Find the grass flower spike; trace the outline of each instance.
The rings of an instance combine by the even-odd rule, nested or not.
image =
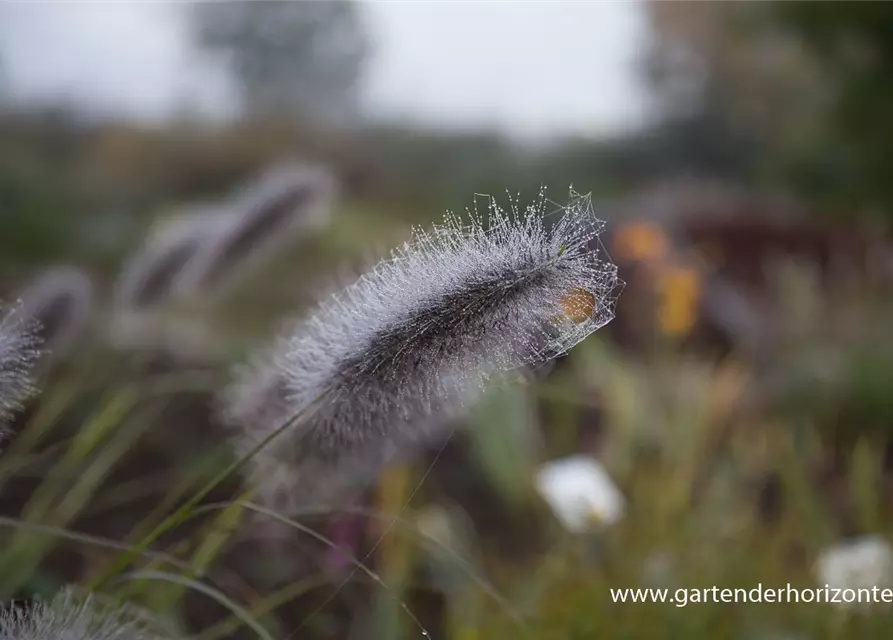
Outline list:
[[[82,336],[89,323],[93,305],[94,294],[93,283],[87,274],[73,267],[56,267],[46,271],[30,282],[20,295],[23,312],[37,324],[37,334],[43,347],[57,355],[63,352]]]
[[[0,308],[0,427],[17,410],[21,408],[23,401],[29,397],[34,389],[30,373],[31,369],[40,355],[37,336],[35,332],[37,328],[19,305],[4,313]]]
[[[70,590],[65,590],[49,602],[39,602],[28,610],[12,608],[8,610],[0,609],[0,638],[7,640],[161,640],[161,636],[150,630],[147,622],[142,621],[139,616],[127,609],[115,609],[101,605],[91,596],[81,599],[75,597]]]
[[[184,270],[176,285],[180,295],[191,295],[225,291],[251,271],[269,260],[295,239],[326,224],[331,214],[331,209],[337,195],[336,179],[323,167],[294,163],[273,166],[225,205],[233,213],[212,240],[203,244]]]
[[[298,424],[255,459],[265,470],[280,464],[307,496],[298,496],[303,503],[325,500],[344,482],[373,474],[394,455],[432,441],[448,420],[504,374],[542,365],[562,354],[612,319],[618,281],[616,268],[590,248],[603,227],[593,214],[590,198],[571,193],[571,202],[556,214],[545,215],[546,198],[522,210],[515,205],[507,212],[490,199],[486,218],[475,211],[467,224],[454,214],[428,232],[417,230],[410,241],[347,288],[324,301],[311,316],[283,338],[241,378],[230,397],[229,417],[242,426],[241,447],[246,450],[289,416],[318,400],[312,416]]]
[[[119,308],[138,310],[157,306],[167,301],[172,295],[176,284],[187,266],[204,245],[214,241],[221,229],[232,216],[220,207],[206,205],[196,207],[177,218],[150,236],[138,254],[127,264],[116,285],[115,299]]]

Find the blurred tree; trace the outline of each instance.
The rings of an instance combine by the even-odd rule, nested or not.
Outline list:
[[[676,115],[705,109],[705,104],[713,105],[712,110],[725,113],[735,122],[766,137],[775,137],[795,126],[827,100],[827,88],[815,59],[804,50],[798,38],[772,20],[771,9],[761,3],[735,2],[705,4],[688,0],[669,3],[651,0],[647,4],[649,18],[654,35],[654,44],[646,59],[646,69],[660,101],[667,112]]]
[[[285,118],[307,118],[344,123],[355,119],[358,109],[358,84],[369,43],[357,4],[341,0],[325,2],[290,2],[270,0],[242,1],[228,2],[200,2],[191,6],[190,23],[196,41],[203,50],[223,59],[238,85],[244,114],[251,119]]]
[[[696,169],[708,168],[714,174],[723,169],[724,177],[748,178],[763,177],[773,167],[765,161],[782,152],[787,142],[807,136],[815,127],[826,87],[814,59],[806,54],[791,34],[766,17],[771,13],[762,3],[706,3],[689,1],[663,2],[651,0],[645,4],[654,40],[644,59],[646,73],[664,115],[660,130],[665,141],[683,158],[694,155]]]
[[[888,115],[893,107],[893,87],[888,80],[893,69],[893,6],[887,3],[749,2],[706,3],[689,1],[665,2],[650,0],[646,6],[655,41],[646,58],[646,69],[665,116],[664,126],[678,129],[685,122],[700,139],[687,135],[678,141],[684,146],[705,144],[699,123],[710,121],[725,125],[714,129],[715,138],[705,146],[731,150],[729,132],[751,142],[751,166],[760,178],[779,179],[803,192],[815,205],[852,215],[875,211],[893,213],[893,187],[886,174],[893,161],[893,126]]]
[[[813,186],[822,185],[830,195],[847,202],[876,207],[888,220],[893,214],[893,183],[890,179],[890,168],[893,164],[893,84],[893,4],[864,2],[834,3],[781,3],[773,3],[773,14],[777,21],[798,39],[820,67],[826,83],[831,87],[833,98],[827,114],[825,138],[816,153],[802,154],[801,171]]]

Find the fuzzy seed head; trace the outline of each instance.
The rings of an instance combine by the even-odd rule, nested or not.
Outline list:
[[[176,218],[148,237],[143,247],[125,267],[116,284],[115,299],[119,309],[142,310],[157,306],[168,301],[187,267],[204,246],[215,241],[222,229],[232,218],[229,212],[221,208],[206,205],[197,207]]]
[[[430,443],[438,429],[489,385],[511,372],[538,367],[559,356],[611,320],[619,283],[616,268],[590,248],[603,226],[594,216],[589,198],[572,192],[569,205],[547,216],[545,197],[521,211],[516,205],[506,212],[490,198],[486,226],[480,214],[470,212],[470,223],[452,215],[430,231],[415,231],[412,239],[347,288],[322,302],[315,312],[277,345],[235,388],[247,389],[253,379],[277,387],[284,419],[314,402],[313,413],[256,459],[262,466],[285,465],[313,500],[350,475],[373,473],[399,453]],[[280,426],[251,411],[248,395],[231,395],[230,417],[246,428],[249,442]]]
[[[0,426],[22,407],[23,402],[33,393],[34,387],[30,372],[40,355],[35,323],[25,314],[21,306],[17,306],[5,312],[0,307]]]
[[[93,300],[93,283],[87,274],[77,269],[69,267],[57,267],[46,271],[29,283],[20,296],[23,312],[39,326],[38,336],[43,346],[55,354],[62,352],[84,331],[90,318]]]
[[[150,621],[133,608],[115,608],[101,604],[93,596],[77,597],[70,589],[66,589],[50,601],[46,602],[39,601],[27,610],[12,607],[0,609],[0,638],[7,640],[162,640],[162,636],[149,629]]]
[[[336,195],[336,183],[332,175],[321,167],[295,163],[275,166],[265,172],[227,205],[234,214],[212,241],[203,245],[193,261],[188,266],[178,284],[179,294],[219,292],[275,254],[293,239],[327,221]]]

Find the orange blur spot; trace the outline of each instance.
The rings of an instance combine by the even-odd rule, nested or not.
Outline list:
[[[566,318],[575,323],[581,323],[591,318],[596,306],[596,300],[594,295],[590,292],[579,287],[574,289],[560,301],[564,309]]]
[[[615,236],[614,249],[619,258],[629,261],[654,261],[663,259],[669,252],[669,242],[662,230],[657,225],[646,222],[638,222],[626,225],[619,229]]]

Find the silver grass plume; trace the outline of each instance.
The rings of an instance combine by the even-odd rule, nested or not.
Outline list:
[[[452,214],[430,232],[416,230],[411,240],[345,289],[324,300],[314,312],[241,373],[226,397],[226,420],[238,426],[237,449],[245,453],[290,417],[312,405],[314,410],[252,459],[257,471],[271,478],[260,483],[270,499],[292,505],[325,504],[360,482],[369,480],[391,459],[433,441],[455,415],[485,388],[512,372],[534,369],[561,355],[612,319],[618,283],[616,266],[602,260],[592,246],[604,225],[594,217],[589,197],[571,192],[571,202],[555,216],[545,214],[545,196],[522,211],[515,205],[507,212],[489,199],[487,228],[476,212],[468,225]]]
[[[298,235],[322,225],[328,220],[337,191],[335,178],[322,167],[289,163],[275,166],[262,174],[260,178],[243,190],[228,207],[235,213],[213,241],[204,244],[177,284],[178,294],[183,295],[206,295],[222,291],[252,269],[268,259]]]
[[[113,312],[108,335],[111,344],[119,348],[140,350],[161,348],[168,351],[182,352],[186,350],[196,354],[208,352],[210,341],[206,327],[174,314],[165,314],[166,306],[178,298],[178,284],[188,266],[204,246],[215,242],[233,218],[235,214],[222,206],[210,205],[191,205],[165,221],[149,234],[142,248],[127,264],[115,284]]]
[[[37,333],[43,347],[54,354],[59,354],[69,347],[73,341],[83,334],[90,319],[94,294],[93,283],[87,274],[77,269],[69,267],[57,267],[46,271],[30,282],[20,295],[22,312],[38,326]]]
[[[77,597],[70,589],[65,589],[49,602],[39,601],[27,609],[21,609],[14,607],[0,608],[0,637],[4,640],[161,640],[166,637],[150,628],[150,622],[146,616],[129,607],[120,608],[100,603],[94,596]]]
[[[40,356],[39,341],[36,332],[37,328],[35,324],[23,311],[22,306],[16,306],[5,312],[0,306],[0,427],[13,413],[21,408],[23,403],[35,390],[30,371]],[[0,441],[2,441],[2,429],[0,429]]]
[[[171,297],[188,264],[194,259],[202,247],[215,241],[232,216],[230,212],[214,206],[197,206],[168,221],[158,230],[149,236],[141,249],[125,267],[116,284],[115,291],[115,302],[118,309],[141,310],[159,306]]]

